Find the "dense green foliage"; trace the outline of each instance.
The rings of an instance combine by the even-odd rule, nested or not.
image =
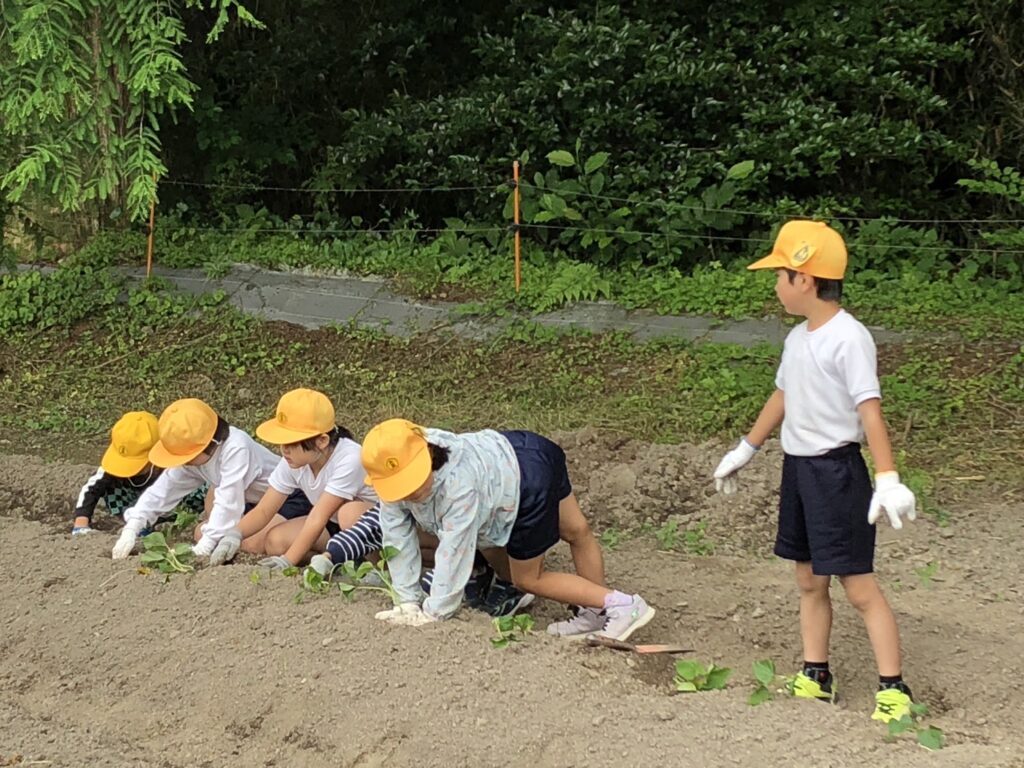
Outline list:
[[[20,236],[56,207],[80,211],[80,229],[107,228],[124,205],[137,219],[152,192],[150,173],[159,173],[161,208],[197,227],[242,228],[256,214],[275,228],[317,238],[368,229],[411,230],[418,240],[431,240],[436,229],[454,229],[479,252],[507,248],[510,162],[523,161],[524,238],[545,253],[606,269],[677,268],[747,257],[763,249],[782,217],[801,214],[827,217],[845,231],[857,268],[937,277],[959,268],[973,278],[1000,278],[1020,287],[1024,242],[1017,232],[1024,208],[1016,183],[1024,142],[1024,77],[1014,63],[1024,58],[1024,19],[1015,0],[755,3],[574,3],[527,0],[439,5],[399,0],[341,3],[313,0],[248,4],[253,16],[231,0],[153,5],[137,0],[23,0],[2,6],[0,123],[15,147],[2,185],[19,206],[6,220]]]

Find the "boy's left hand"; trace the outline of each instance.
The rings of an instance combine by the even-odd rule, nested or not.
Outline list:
[[[204,534],[193,546],[193,554],[198,557],[209,557],[213,552],[218,542],[213,537]]]
[[[912,521],[916,519],[916,499],[914,493],[905,485],[901,483],[897,471],[879,473],[875,479],[875,490],[871,500],[868,515],[868,522],[873,525],[880,519],[883,509],[887,516],[893,529],[898,530],[902,528],[902,518]]]

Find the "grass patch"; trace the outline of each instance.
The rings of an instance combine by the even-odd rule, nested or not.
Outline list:
[[[222,233],[193,228],[169,219],[157,230],[156,261],[161,266],[203,268],[210,276],[224,275],[235,261],[272,269],[379,275],[391,279],[397,290],[421,298],[440,298],[494,307],[511,306],[541,313],[579,300],[610,300],[628,309],[648,309],[663,314],[691,314],[733,318],[776,316],[783,314],[772,290],[773,274],[745,270],[746,260],[723,266],[717,261],[697,265],[686,275],[675,268],[638,264],[609,269],[574,261],[527,242],[524,249],[522,293],[516,294],[512,286],[511,245],[500,237],[489,239],[448,230],[428,239],[409,233],[380,234],[354,232],[339,236],[307,231],[285,233],[264,231],[258,222],[243,232]],[[847,307],[866,323],[896,330],[949,331],[970,339],[1024,340],[1024,296],[1017,282],[973,277],[968,271],[934,274],[894,263],[893,271],[858,270],[855,259],[845,289]],[[107,231],[67,261],[95,268],[120,263],[142,264],[146,240],[141,233]]]
[[[637,343],[621,334],[558,333],[531,323],[517,323],[498,339],[471,341],[444,334],[397,338],[349,327],[310,331],[241,314],[214,295],[196,299],[165,291],[158,283],[127,291],[126,302],[109,303],[110,287],[76,296],[66,284],[79,278],[62,270],[31,286],[31,298],[16,305],[30,307],[57,297],[64,303],[42,320],[30,311],[24,323],[6,312],[8,291],[0,293],[0,430],[24,451],[94,460],[111,424],[124,410],[145,408],[158,413],[169,401],[186,396],[202,397],[235,424],[250,430],[271,413],[280,394],[296,386],[314,386],[328,393],[337,405],[339,421],[359,434],[381,419],[397,415],[456,430],[490,427],[534,429],[543,432],[591,427],[648,441],[696,441],[719,435],[731,441],[751,424],[771,389],[780,349],[767,345],[753,348],[672,341]],[[1012,343],[990,341],[882,347],[884,404],[901,464],[918,490],[947,504],[951,488],[971,486],[955,478],[983,476],[999,483],[1020,485],[1024,463],[1019,437],[1024,427],[1024,352]]]

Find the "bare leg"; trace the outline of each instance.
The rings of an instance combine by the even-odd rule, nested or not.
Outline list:
[[[544,570],[544,555],[527,560],[508,559],[513,583],[520,590],[560,602],[599,609],[604,607],[605,597],[612,592],[608,588],[590,581],[578,575],[554,572]]]
[[[852,605],[860,612],[867,631],[881,676],[898,676],[902,673],[899,633],[895,617],[873,573],[841,577],[840,580]]]
[[[805,661],[824,662],[829,660],[829,643],[832,621],[832,607],[829,589],[831,576],[814,576],[810,562],[797,562],[796,567],[796,579],[800,592],[800,622],[804,657]]]
[[[282,515],[275,515],[268,524],[256,533],[243,540],[241,547],[242,551],[253,554],[262,554],[266,553],[265,545],[269,531],[278,526],[288,521]]]
[[[574,494],[570,494],[559,503],[559,534],[561,539],[569,544],[576,572],[580,576],[593,583],[606,588],[606,583],[602,549],[594,536]]]
[[[269,529],[265,528],[266,533],[264,551],[269,555],[281,555],[285,554],[304,527],[306,520],[305,516],[289,520],[284,520],[279,524]],[[327,532],[323,530],[313,545],[312,551],[316,553],[325,551],[328,540]],[[305,561],[308,553],[302,557]]]

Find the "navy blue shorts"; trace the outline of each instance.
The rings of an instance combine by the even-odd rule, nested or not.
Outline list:
[[[288,495],[282,507],[278,510],[277,514],[283,517],[287,520],[295,519],[309,514],[312,509],[312,505],[301,489],[296,489]],[[253,503],[246,503],[245,508],[246,514],[257,505]]]
[[[518,560],[526,560],[542,555],[559,541],[559,502],[572,493],[564,452],[557,444],[542,436],[528,431],[509,431],[500,433],[511,443],[520,467],[520,501],[516,519],[506,546],[509,557]]]
[[[813,574],[839,576],[872,573],[875,544],[875,527],[869,524],[867,518],[873,490],[859,444],[853,443],[833,450],[820,457],[784,456],[780,497],[778,532],[774,551],[779,557],[800,562],[811,562]]]

